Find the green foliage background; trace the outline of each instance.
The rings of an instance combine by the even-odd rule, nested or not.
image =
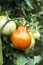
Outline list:
[[[41,38],[40,38],[40,41],[38,40],[36,41],[36,46],[35,49],[29,54],[29,57],[34,57],[35,56],[37,57],[37,55],[41,55],[42,59],[39,64],[36,64],[36,65],[43,65],[43,0],[0,0],[0,15],[5,15],[5,14],[8,15],[10,18],[18,18],[19,17],[25,18],[28,22],[39,22],[40,25],[41,25],[40,32],[41,33]],[[11,58],[12,52],[14,52],[13,54],[17,52],[14,52],[14,50],[10,52],[9,53],[10,49],[9,50],[10,46],[7,46],[8,49],[5,49],[3,50],[5,54],[4,55],[7,53],[8,54],[8,56],[6,60],[4,59],[5,62],[4,62],[5,64],[4,65],[15,65],[13,64],[14,63],[14,60],[11,59],[11,60],[8,61],[8,59],[10,59]],[[33,63],[33,60],[32,59],[29,61],[29,63],[31,63],[32,62]],[[18,60],[17,61],[15,60],[16,63],[18,63],[19,65]],[[24,59],[27,59],[23,55]],[[32,64],[26,64],[26,65],[32,65]],[[17,60],[19,56],[17,56]],[[28,62],[27,60],[26,60],[26,63]],[[23,59],[21,56],[21,59]],[[21,62],[19,58],[19,61]],[[11,48],[11,50],[13,49]],[[4,58],[6,58],[5,56]],[[18,52],[17,53],[19,54]],[[14,55],[15,56],[16,54]],[[25,65],[23,62],[24,65]],[[4,50],[6,50],[4,51]],[[13,61],[13,63],[12,62]],[[30,61],[32,61],[30,62]],[[6,46],[6,45],[5,45]],[[5,52],[6,51],[6,52]],[[37,60],[37,59],[36,59]],[[39,60],[39,59],[38,59]],[[7,61],[7,62],[6,61]],[[25,62],[25,61],[24,61]],[[10,63],[9,62],[10,62]],[[21,65],[21,64],[20,64]],[[34,64],[33,65],[34,65]]]

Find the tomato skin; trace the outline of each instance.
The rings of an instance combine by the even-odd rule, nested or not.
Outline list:
[[[27,28],[23,26],[19,26],[17,30],[14,32],[13,33],[11,37],[11,40],[14,46],[19,49],[25,49],[29,47],[31,43],[31,37],[29,33]]]

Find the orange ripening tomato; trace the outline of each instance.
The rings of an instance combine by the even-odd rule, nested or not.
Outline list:
[[[11,37],[11,40],[14,46],[19,49],[25,49],[29,47],[31,43],[31,37],[28,31],[27,27],[25,27],[21,25],[20,25],[16,31],[14,31]]]

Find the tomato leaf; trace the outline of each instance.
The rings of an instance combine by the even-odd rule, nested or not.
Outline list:
[[[34,56],[34,64],[39,63],[42,59],[42,58],[39,54],[38,56]]]
[[[28,62],[27,58],[23,55],[20,54],[16,57],[18,58],[14,60],[14,63],[17,65],[24,65],[28,63]]]
[[[32,5],[30,1],[31,0],[25,0],[26,4],[32,9],[33,9]]]
[[[28,65],[35,65],[34,62],[34,60],[28,57]]]
[[[22,8],[21,11],[22,11],[24,16],[26,16],[25,10]]]

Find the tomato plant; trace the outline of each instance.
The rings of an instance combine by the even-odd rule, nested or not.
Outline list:
[[[2,42],[0,42],[0,65],[43,65],[43,0],[0,0],[0,34],[1,32],[0,37]],[[29,42],[27,45],[27,40]],[[16,39],[15,37],[16,34]],[[19,41],[18,39],[19,36]],[[25,36],[25,40],[24,38]],[[20,43],[21,41],[21,45]],[[23,26],[20,26],[21,25]],[[22,50],[23,49],[25,50]]]

